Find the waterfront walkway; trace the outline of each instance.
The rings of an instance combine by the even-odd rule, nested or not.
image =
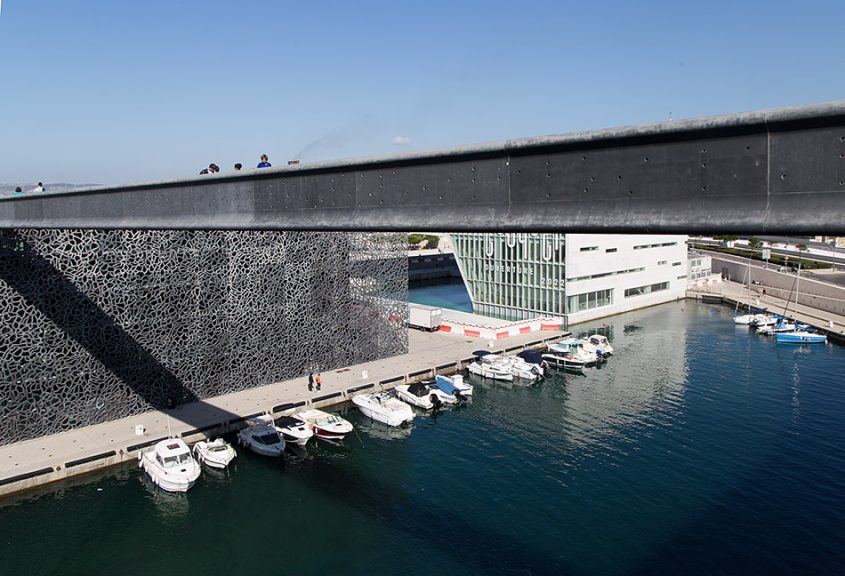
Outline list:
[[[440,332],[427,333],[409,329],[409,353],[398,356],[322,373],[322,391],[308,392],[307,375],[297,378],[180,406],[172,410],[147,412],[139,415],[0,447],[0,495],[14,492],[90,471],[136,459],[139,451],[170,435],[182,437],[191,442],[201,439],[207,434],[233,431],[243,426],[244,419],[257,414],[286,412],[299,407],[326,406],[343,402],[356,391],[387,389],[409,380],[433,378],[434,372],[449,374],[461,369],[472,359],[472,352],[480,348],[501,351],[533,346],[568,333],[559,330],[519,334],[504,340],[492,342]],[[135,435],[138,424],[144,427],[143,435]]]
[[[830,340],[845,341],[845,316],[840,315],[803,305],[796,305],[794,301],[790,302],[786,312],[787,304],[786,300],[768,294],[762,295],[760,286],[753,286],[752,289],[735,282],[727,281],[715,285],[697,288],[688,291],[687,296],[705,301],[712,298],[731,304],[749,305],[767,308],[771,314],[782,314],[803,324],[810,325],[827,334]]]

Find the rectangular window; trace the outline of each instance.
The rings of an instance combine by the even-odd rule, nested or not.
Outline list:
[[[682,275],[677,277],[678,280],[686,279],[687,277],[687,275]]]
[[[626,274],[644,271],[645,269],[644,267],[634,268],[635,269],[622,270],[611,272],[599,273],[587,276],[570,278],[566,281],[571,282],[587,280],[611,276]]]
[[[580,250],[582,252],[594,251],[598,250],[598,246],[589,246],[587,247],[581,247]]]
[[[675,267],[673,266],[678,266],[682,265],[682,262],[673,262],[672,266]]]
[[[677,244],[677,242],[668,242],[664,243],[651,244],[641,245],[636,245],[632,248],[635,250],[646,249],[660,247],[664,247],[673,246]]]
[[[617,248],[609,248],[605,250],[606,253],[610,253],[617,252]]]
[[[666,265],[667,263],[667,261],[658,261],[657,265],[659,266],[662,265]]]
[[[568,301],[568,312],[573,313],[594,308],[611,305],[612,303],[612,289],[608,289],[599,291],[569,296]]]
[[[669,289],[669,282],[664,282],[650,285],[632,288],[625,290],[625,297],[632,297],[642,295]]]

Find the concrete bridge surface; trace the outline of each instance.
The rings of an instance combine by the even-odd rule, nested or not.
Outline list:
[[[544,231],[638,233],[843,233],[845,220],[845,100],[824,104],[554,136],[521,139],[412,154],[328,162],[183,179],[52,194],[31,194],[0,199],[0,228],[337,230]]]

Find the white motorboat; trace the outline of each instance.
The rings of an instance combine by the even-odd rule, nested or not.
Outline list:
[[[800,327],[796,323],[787,321],[781,318],[777,323],[770,325],[762,325],[756,329],[757,334],[770,336],[779,333],[793,331]]]
[[[481,350],[473,353],[476,357],[476,361],[470,364],[467,368],[470,373],[486,378],[507,381],[513,381],[514,375],[510,367],[498,361],[500,357],[488,351]]]
[[[311,426],[305,421],[295,415],[281,416],[276,421],[276,426],[280,431],[286,442],[303,446],[313,437],[314,433]]]
[[[432,381],[418,382],[406,385],[404,384],[394,387],[397,397],[411,405],[426,410],[430,410],[445,405],[457,404],[459,401],[455,396],[444,392],[440,389],[434,386]]]
[[[353,431],[353,427],[351,423],[336,414],[326,412],[316,409],[311,409],[294,415],[310,424],[313,428],[314,434],[319,438],[329,440],[342,440],[345,436]]]
[[[750,326],[757,328],[768,326],[772,326],[776,324],[781,318],[778,316],[767,314],[757,314],[754,318],[750,324]]]
[[[749,325],[754,320],[755,316],[754,314],[744,314],[742,315],[734,316],[733,319],[734,322],[739,325]]]
[[[607,338],[600,334],[591,334],[583,344],[583,348],[589,352],[593,352],[602,357],[607,357],[612,355],[614,351]]]
[[[543,367],[540,365],[529,363],[522,358],[517,356],[500,356],[499,360],[502,364],[508,366],[514,376],[524,380],[535,381],[543,377],[545,372]]]
[[[266,415],[247,419],[247,426],[238,432],[238,441],[240,445],[250,448],[254,452],[267,456],[278,457],[282,455],[285,449],[285,442],[280,429],[275,426],[273,420],[272,416]]]
[[[200,464],[191,456],[191,451],[182,439],[176,438],[171,438],[156,443],[152,451],[139,454],[139,465],[149,476],[154,484],[169,492],[185,492],[193,485],[200,475],[201,471]]]
[[[568,338],[547,346],[548,351],[554,354],[560,354],[564,356],[569,355],[573,358],[584,362],[586,366],[594,365],[599,359],[597,354],[584,349],[583,344],[584,341],[576,338]]]
[[[570,354],[557,353],[550,351],[542,355],[543,360],[553,367],[573,372],[583,372],[586,364],[583,360],[577,359]]]
[[[235,449],[221,437],[214,440],[196,442],[192,450],[198,461],[214,468],[221,469],[226,468],[231,461],[237,456]]]
[[[376,421],[381,422],[390,426],[399,426],[406,422],[410,422],[414,419],[414,414],[410,406],[396,397],[396,394],[387,391],[353,396],[352,401],[361,412],[366,416]]]
[[[451,377],[440,375],[435,376],[435,386],[447,394],[456,396],[471,397],[473,394],[473,386],[465,382],[462,375],[456,374]]]

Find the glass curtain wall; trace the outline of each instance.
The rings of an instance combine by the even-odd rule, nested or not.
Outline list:
[[[519,233],[456,233],[451,235],[455,253],[477,312],[512,319],[530,318],[540,315],[565,315],[565,234]]]

